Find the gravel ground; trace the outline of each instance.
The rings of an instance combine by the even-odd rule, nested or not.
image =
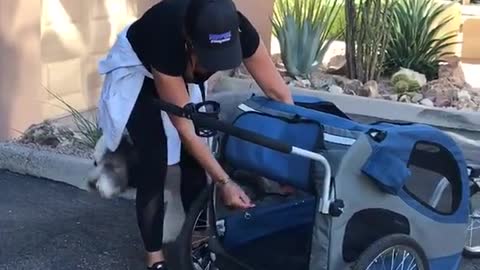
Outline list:
[[[49,146],[32,143],[23,143],[15,141],[9,141],[6,143],[27,147],[35,150],[39,150],[52,152],[56,153],[69,155],[78,157],[92,159],[93,157],[93,149],[87,147],[79,143],[73,144],[68,144],[60,145],[54,148]]]

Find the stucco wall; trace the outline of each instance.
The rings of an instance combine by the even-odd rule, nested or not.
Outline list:
[[[159,0],[42,0],[38,1],[26,0],[0,0],[0,140],[17,136],[29,126],[48,118],[55,118],[66,114],[63,105],[47,93],[47,89],[59,95],[78,110],[84,110],[92,108],[96,105],[102,80],[96,70],[98,61],[108,50],[115,40],[117,33],[128,23],[134,20]],[[270,16],[274,0],[262,0],[261,5],[251,0],[234,0],[238,8],[249,18],[259,31],[266,45],[270,47]]]
[[[24,0],[1,0],[0,3],[0,139],[4,139],[14,135],[19,135],[16,129],[21,130],[30,123],[38,121],[41,117],[38,113],[41,109],[41,98],[39,97],[40,75],[40,15],[40,1]]]

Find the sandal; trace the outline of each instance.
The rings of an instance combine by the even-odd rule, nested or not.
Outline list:
[[[167,270],[165,263],[166,262],[156,262],[158,263],[154,263],[151,267],[147,267],[147,270]]]

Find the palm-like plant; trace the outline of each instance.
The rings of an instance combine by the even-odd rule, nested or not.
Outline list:
[[[273,33],[278,40],[280,45],[282,60],[289,75],[293,77],[301,77],[308,78],[312,70],[321,63],[326,52],[333,39],[330,34],[333,25],[340,9],[337,6],[337,0],[276,0],[272,22],[273,28]]]
[[[411,69],[426,75],[427,79],[433,79],[437,77],[439,63],[443,57],[451,54],[443,50],[457,43],[451,40],[456,37],[456,32],[449,32],[441,35],[442,28],[452,20],[452,17],[441,19],[442,13],[450,6],[446,4],[440,4],[433,0],[400,0],[394,9],[394,26],[392,30],[392,38],[387,49],[385,64],[387,73],[392,73],[402,67]]]

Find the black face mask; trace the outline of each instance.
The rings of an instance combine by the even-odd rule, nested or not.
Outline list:
[[[210,78],[215,72],[199,72],[194,70],[192,75],[193,77],[188,80],[190,84],[191,83],[198,84],[202,84]],[[191,62],[192,62],[191,55],[193,51],[193,47],[191,43],[187,41],[186,44],[186,48],[187,60]]]
[[[203,73],[194,71],[193,74],[193,79],[192,83],[199,84],[201,84],[208,80],[214,73],[215,72],[209,72]]]

